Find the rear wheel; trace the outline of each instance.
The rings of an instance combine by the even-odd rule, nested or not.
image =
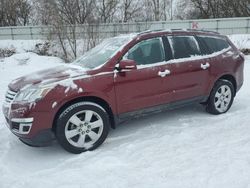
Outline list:
[[[108,115],[106,111],[102,107],[95,103],[89,102],[80,102],[70,106],[62,112],[57,121],[57,125],[56,136],[58,141],[63,148],[68,151],[72,153],[76,153],[77,154],[89,150],[94,150],[103,143],[106,138],[108,134],[110,125]]]
[[[217,115],[218,114],[226,113],[230,108],[233,102],[234,98],[235,90],[233,85],[230,81],[226,80],[218,80],[215,84],[214,88],[213,88],[207,103],[206,109],[209,113]]]

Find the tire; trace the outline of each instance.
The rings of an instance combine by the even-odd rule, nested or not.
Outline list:
[[[67,151],[71,153],[78,154],[86,151],[90,151],[95,149],[102,144],[105,140],[108,134],[110,125],[109,118],[107,112],[99,105],[95,103],[91,102],[78,102],[68,107],[62,112],[57,120],[56,133],[56,137],[60,145]]]
[[[230,81],[221,79],[216,82],[210,94],[209,98],[207,102],[206,109],[207,112],[212,114],[217,115],[225,113],[229,110],[233,102],[235,94],[235,89],[233,85]]]

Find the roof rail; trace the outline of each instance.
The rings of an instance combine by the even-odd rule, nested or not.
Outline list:
[[[221,34],[215,31],[213,31],[202,29],[187,29],[181,28],[177,28],[175,29],[169,29],[169,31],[186,31],[192,32],[192,31],[196,32],[194,31],[201,32],[206,32],[216,34]],[[153,32],[164,31],[168,31],[167,29],[158,29],[154,30],[149,30],[143,31],[137,34],[139,35]]]
[[[163,29],[157,29],[155,30],[149,30],[143,31],[138,33],[138,35],[149,33],[153,32],[164,31]]]
[[[177,28],[173,29],[169,29],[172,31],[187,31],[187,29],[180,28]]]
[[[188,31],[193,32],[191,31],[205,32],[217,34],[220,34],[218,32],[209,30],[201,29],[170,29],[173,31]]]

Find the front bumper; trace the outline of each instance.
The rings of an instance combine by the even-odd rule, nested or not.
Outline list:
[[[48,130],[44,130],[40,132],[35,136],[31,138],[20,138],[22,137],[18,138],[24,143],[27,145],[34,147],[40,147],[52,145],[50,144],[52,143],[54,139],[55,141],[55,136],[51,130],[49,128]]]
[[[33,117],[31,118],[12,118],[9,122],[8,124],[11,125],[8,127],[12,129],[11,130],[17,134],[25,135],[29,134],[30,130],[31,130],[34,118]]]
[[[6,117],[7,122],[6,123],[8,127],[11,131],[14,134],[24,143],[27,145],[35,147],[39,147],[46,146],[50,145],[55,139],[55,136],[52,130],[50,129],[43,130],[39,132],[33,136],[29,137],[29,133],[32,128],[33,118],[14,118],[8,121]]]
[[[16,108],[10,105],[3,105],[3,111],[6,121],[6,123],[11,132],[17,136],[21,141],[28,145],[33,146],[37,146],[37,147],[50,145],[55,138],[55,136],[50,126],[49,127],[49,122],[51,123],[50,113],[44,112],[35,112],[31,110],[27,107],[22,105]]]

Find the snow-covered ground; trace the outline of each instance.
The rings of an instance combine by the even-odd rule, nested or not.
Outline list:
[[[83,153],[79,155],[70,154],[65,151],[56,143],[50,147],[40,148],[33,148],[23,144],[6,128],[4,118],[0,109],[0,188],[48,188],[52,187],[69,188],[93,188],[97,187],[108,188],[141,188],[184,188],[245,188],[250,187],[250,99],[250,56],[246,56],[245,69],[245,84],[238,94],[230,111],[224,115],[216,116],[207,114],[200,105],[194,105],[131,121],[121,125],[111,131],[105,143],[95,151]],[[22,75],[41,69],[55,66],[61,63],[61,59],[50,57],[41,57],[31,53],[24,53],[0,60],[0,104],[2,104],[7,84],[13,79]]]

